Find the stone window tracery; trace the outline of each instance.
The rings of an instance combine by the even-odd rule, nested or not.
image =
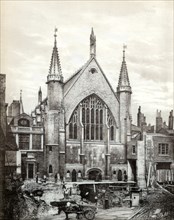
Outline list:
[[[114,140],[114,121],[112,116],[109,110],[108,109],[107,120],[108,124],[110,132],[109,131],[110,135],[110,140]]]
[[[77,139],[77,110],[76,108],[70,120],[69,127],[69,138],[72,139]]]
[[[70,119],[69,124],[69,138],[72,139],[77,139],[77,130],[78,122],[77,118],[79,117],[78,114],[77,109],[81,106],[82,121],[81,122],[83,125],[84,136],[84,140],[103,140],[104,124],[105,126],[104,122],[108,124],[110,131],[110,140],[114,140],[115,128],[115,121],[109,109],[107,109],[108,114],[107,115],[107,122],[104,119],[104,110],[105,112],[107,107],[106,107],[104,103],[95,95],[91,95],[83,100],[77,107],[73,113]]]

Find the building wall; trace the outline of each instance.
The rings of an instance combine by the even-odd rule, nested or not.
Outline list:
[[[47,92],[48,98],[48,106],[49,110],[57,110],[62,106],[63,94],[63,84],[59,82],[55,81],[50,81],[48,84],[48,88]]]
[[[5,146],[6,128],[6,114],[5,97],[6,81],[6,77],[4,74],[0,74],[0,178],[0,202],[0,219],[4,219],[4,189],[5,175],[4,171],[5,173]]]
[[[18,145],[18,151],[14,154],[16,154],[15,161],[17,167],[16,172],[21,175],[23,179],[28,177],[28,164],[34,164],[33,176],[34,178],[37,172],[41,175],[43,176],[44,168],[44,156],[43,152],[44,144],[44,131],[42,126],[37,126],[33,125],[33,119],[28,115],[24,113],[22,113],[13,118],[11,122],[11,130],[14,136],[15,136],[17,147]]]
[[[144,140],[142,141],[138,141],[137,144],[137,181],[140,188],[145,188],[146,186],[146,178],[145,180],[146,170],[145,155],[145,144]]]
[[[174,137],[170,137],[165,135],[155,134],[150,135],[150,134],[146,136],[146,160],[152,160],[156,162],[172,162],[174,159]],[[164,143],[168,144],[168,154],[163,154],[165,155],[159,154],[159,144],[162,144],[160,143]]]

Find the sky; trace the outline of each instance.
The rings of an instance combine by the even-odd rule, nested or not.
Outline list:
[[[21,89],[23,99],[24,109],[26,113],[30,114],[38,102],[37,94],[40,86],[43,92],[43,97],[46,97],[47,91],[46,79],[48,72],[54,40],[54,28],[58,28],[57,41],[62,70],[65,81],[89,59],[89,38],[92,26],[96,35],[97,51],[96,58],[112,86],[116,91],[122,60],[123,43],[127,45],[126,54],[126,59],[130,83],[132,88],[132,109],[133,123],[136,124],[137,109],[141,105],[141,110],[145,114],[147,123],[155,124],[156,109],[162,110],[162,116],[168,125],[168,119],[169,111],[173,109],[174,97],[173,46],[173,28],[174,24],[173,9],[173,1],[100,1],[14,1],[7,1],[1,1],[1,69],[1,73],[6,74],[6,102],[10,104],[14,100],[19,100]]]

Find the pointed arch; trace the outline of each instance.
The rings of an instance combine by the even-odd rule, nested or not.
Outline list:
[[[78,139],[77,134],[78,126],[79,126],[83,125],[84,139],[85,140],[103,140],[103,134],[105,126],[104,121],[105,123],[104,116],[104,112],[107,111],[107,122],[108,124],[110,120],[110,140],[114,140],[115,137],[114,137],[116,125],[115,120],[111,112],[107,106],[97,95],[93,94],[92,94],[81,101],[76,108],[72,114],[69,123],[69,138],[72,139]],[[82,115],[81,120],[79,115],[79,109],[81,109],[81,113]]]

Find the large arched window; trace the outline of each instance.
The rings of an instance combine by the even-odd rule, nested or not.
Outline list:
[[[84,139],[87,140],[103,140],[103,111],[104,105],[102,102],[97,96],[93,95],[87,98],[82,101],[82,121],[84,128]]]
[[[105,122],[104,117],[104,113],[106,109],[106,106],[103,101],[102,101],[95,95],[91,95],[83,100],[77,107],[73,113],[70,119],[69,124],[69,138],[72,139],[77,139],[78,121],[77,122],[78,113],[77,109],[79,108],[79,105],[81,105],[82,112],[82,122],[84,129],[84,140],[103,140],[103,136],[104,122]],[[108,114],[107,117],[107,124],[109,125],[110,133],[110,140],[114,140],[115,128],[115,122],[113,117],[109,109],[107,109]]]

